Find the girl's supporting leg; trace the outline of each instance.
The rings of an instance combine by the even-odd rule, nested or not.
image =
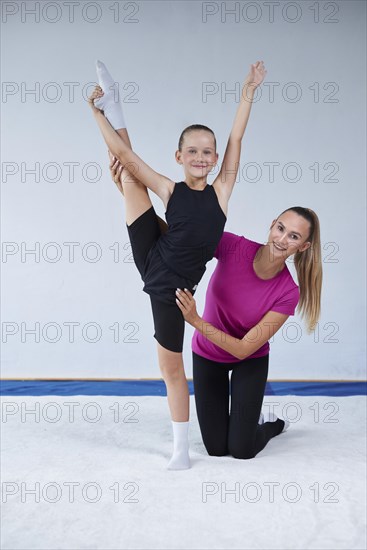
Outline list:
[[[167,388],[167,396],[172,420],[176,422],[185,422],[189,420],[189,391],[184,369],[182,353],[173,352],[163,347],[157,342],[158,357],[160,369]]]
[[[183,365],[182,357],[182,353],[174,352],[167,349],[158,344],[158,359],[163,378],[167,388],[167,395],[171,416],[174,441],[173,455],[168,465],[169,469],[177,470],[190,468],[188,437],[189,411],[189,396],[188,387]],[[124,189],[126,217],[126,222],[129,227],[143,214],[152,207],[152,204],[145,186],[130,174],[127,170],[123,170],[120,178]],[[151,239],[157,238],[154,234],[150,234]]]
[[[199,424],[204,444],[209,455],[214,456],[224,456],[228,454],[229,407],[229,367],[223,364],[211,361],[193,352],[193,375],[195,399]]]
[[[190,468],[189,447],[188,438],[189,416],[189,391],[184,369],[182,353],[173,352],[163,347],[157,342],[159,364],[162,376],[166,385],[168,402],[171,416],[174,441],[173,455],[168,465],[168,469],[176,470]]]
[[[260,425],[258,423],[262,405],[268,373],[268,364],[269,356],[245,360],[240,364],[234,366],[231,378],[231,406],[228,441],[228,447],[230,454],[236,458],[247,459],[255,457],[267,444],[270,439],[280,434],[285,425],[283,420],[278,419],[274,422],[266,422]]]
[[[173,455],[168,465],[169,469],[177,470],[190,468],[188,437],[189,403],[189,393],[182,360],[182,353],[170,351],[157,343],[159,364],[167,390],[168,401],[171,414],[174,442]],[[124,189],[126,217],[126,222],[129,227],[129,231],[144,231],[144,224],[140,228],[136,224],[140,225],[142,220],[137,220],[147,211],[153,207],[145,186],[130,174],[127,170],[123,170],[120,178]],[[141,268],[139,263],[141,255],[144,258],[150,246],[149,242],[159,237],[159,230],[155,221],[149,233],[139,246],[137,241],[133,247],[135,264]],[[159,311],[153,310],[154,315],[159,315]],[[131,233],[130,241],[134,242]]]

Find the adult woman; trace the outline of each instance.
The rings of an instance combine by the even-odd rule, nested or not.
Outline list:
[[[271,225],[267,244],[262,245],[231,233],[224,233],[215,254],[219,261],[208,285],[204,314],[201,318],[196,311],[195,300],[187,290],[177,290],[177,304],[187,321],[196,329],[192,341],[194,386],[198,418],[204,443],[209,455],[220,456],[230,454],[237,458],[252,458],[265,447],[269,440],[287,428],[285,421],[270,413],[266,414],[263,422],[258,425],[268,372],[269,346],[268,341],[294,312],[298,302],[300,311],[306,318],[309,331],[313,330],[319,318],[322,276],[319,220],[315,212],[307,208],[293,207],[283,212]],[[299,290],[286,265],[286,259],[293,255],[299,283]],[[231,369],[231,409],[229,413],[229,373]]]
[[[254,92],[261,83],[266,72],[262,61],[252,65],[244,84],[241,99],[229,138],[221,169],[212,185],[207,185],[207,177],[218,159],[214,134],[207,126],[193,125],[182,131],[175,160],[184,167],[185,180],[177,183],[156,172],[132,151],[129,138],[121,112],[116,112],[117,107],[112,92],[113,80],[103,64],[98,62],[99,79],[101,86],[96,88],[89,101],[104,139],[112,156],[110,167],[114,178],[125,198],[127,228],[135,262],[145,284],[144,289],[150,296],[161,372],[166,385],[174,437],[174,450],[168,469],[185,469],[190,467],[188,447],[189,394],[182,359],[182,349],[184,330],[184,320],[175,303],[175,288],[189,287],[193,293],[205,270],[205,264],[212,258],[224,228],[229,198],[236,180],[241,148],[241,143],[250,113]],[[160,197],[165,206],[168,231],[162,232],[147,190],[148,188]],[[111,126],[108,120],[117,122]]]

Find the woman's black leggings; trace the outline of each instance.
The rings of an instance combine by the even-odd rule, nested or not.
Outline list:
[[[284,427],[284,421],[279,419],[275,422],[267,422],[261,425],[258,424],[267,380],[269,356],[244,360],[238,363],[218,363],[207,359],[193,352],[193,376],[195,397],[198,419],[204,444],[209,455],[218,456],[231,455],[236,458],[247,459],[255,457],[266,445],[270,439],[281,433]],[[229,397],[231,393],[231,403],[229,412]],[[229,382],[229,373],[232,369],[232,374]]]

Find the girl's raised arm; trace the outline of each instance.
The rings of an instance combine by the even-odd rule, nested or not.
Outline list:
[[[255,64],[252,64],[249,74],[247,76],[243,85],[241,97],[227,145],[220,171],[213,184],[218,194],[226,201],[230,198],[236,180],[239,166],[241,150],[241,143],[248,121],[256,88],[261,84],[265,77],[266,72],[263,61],[259,61]]]
[[[175,183],[168,178],[156,172],[149,166],[134,152],[129,148],[110,124],[100,109],[94,105],[94,101],[100,94],[97,86],[89,99],[89,103],[93,111],[96,120],[98,124],[103,137],[109,150],[130,173],[161,198],[165,206],[166,205],[173,191]]]

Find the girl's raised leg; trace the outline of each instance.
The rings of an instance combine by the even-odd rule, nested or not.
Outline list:
[[[146,186],[141,183],[128,169],[122,167],[122,166],[109,152],[110,160],[110,167],[113,178],[118,188],[125,198],[125,213],[126,225],[130,225],[145,212],[153,206]],[[121,129],[117,132],[120,133]]]
[[[100,61],[96,61],[96,68],[99,85],[99,97],[93,101],[95,106],[103,111],[112,126],[127,146],[132,149],[131,144],[126,125],[116,83],[104,64]],[[142,185],[133,174],[133,167],[128,170],[124,170],[125,174],[122,174],[122,166],[117,162],[114,167],[119,169],[111,174],[120,191],[125,196],[126,214],[126,223],[129,225],[152,206],[146,186]],[[158,217],[158,220],[162,231],[167,229],[167,224]],[[112,168],[114,160],[109,152],[110,160],[110,169]]]

